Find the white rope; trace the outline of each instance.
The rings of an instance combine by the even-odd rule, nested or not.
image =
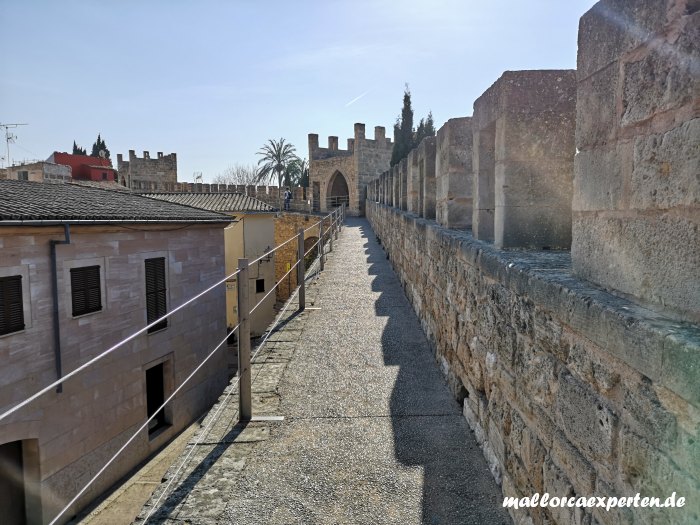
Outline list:
[[[144,525],[146,524],[162,499],[182,469],[188,462],[192,454],[200,444],[202,439],[207,435],[211,427],[217,420],[221,411],[228,402],[229,399],[234,391],[240,380],[240,376],[238,376],[219,406],[206,427],[199,435],[196,442],[191,446],[190,450],[183,461],[172,476],[152,506],[144,521]],[[300,287],[297,287],[285,306],[276,319],[272,327],[268,332],[252,356],[251,362],[253,362],[271,334],[272,334],[295,297],[298,293]],[[251,382],[252,385],[258,376],[260,371]],[[234,413],[234,417],[238,414],[238,410]]]
[[[239,323],[204,359],[174,391],[154,413],[137,430],[111,458],[107,462],[88,482],[76,495],[54,518],[48,525],[54,525],[67,509],[71,507],[78,499],[127,447],[147,426],[158,414],[160,410],[164,408],[187,383],[204,365],[227,340],[231,333],[235,332],[241,324]]]
[[[165,320],[183,308],[187,306],[218,286],[224,283],[238,274],[240,270],[236,268],[236,271],[217,282],[164,315],[127,337],[72,371],[66,374],[8,410],[0,414],[0,421],[8,417],[22,408],[94,364],[154,326]],[[296,235],[277,246],[272,250],[266,253],[254,260],[249,264],[256,262],[290,242],[296,238]],[[324,217],[318,224],[336,212],[332,212]]]
[[[198,294],[161,317],[111,347],[102,353],[96,356],[74,370],[55,381],[20,403],[0,415],[0,421],[4,419],[52,389],[71,378],[116,350],[139,335],[172,315],[239,273],[238,268],[234,273],[217,282]]]

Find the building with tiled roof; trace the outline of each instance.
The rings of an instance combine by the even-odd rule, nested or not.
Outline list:
[[[141,193],[147,197],[174,203],[197,207],[206,210],[227,213],[243,212],[250,213],[262,212],[266,213],[275,212],[274,208],[262,201],[250,196],[236,192],[214,193],[151,192],[153,193]]]
[[[71,379],[0,421],[0,455],[18,468],[21,482],[5,495],[5,501],[20,501],[27,508],[28,523],[48,523],[75,494],[75,480],[85,479],[85,473],[99,471],[119,446],[153,415],[153,419],[86,493],[67,512],[74,515],[176,435],[213,404],[228,382],[229,354],[222,349],[204,363],[205,357],[227,336],[224,228],[235,220],[230,215],[127,193],[74,184],[0,180],[0,378],[0,414],[6,411],[148,325],[154,325]],[[183,391],[162,410],[158,409],[178,385],[200,363],[204,365]],[[162,321],[167,313],[218,282],[222,282],[191,304]]]
[[[231,216],[177,203],[149,198],[136,194],[125,192],[110,191],[105,189],[77,184],[44,184],[32,182],[9,180],[0,180],[0,225],[9,221],[49,221],[144,222],[231,222]]]
[[[230,275],[238,266],[238,259],[245,257],[252,261],[263,255],[275,245],[275,208],[256,198],[237,192],[208,193],[204,192],[187,193],[177,192],[152,192],[141,194],[145,197],[160,201],[196,207],[213,212],[219,212],[231,215],[236,221],[225,229],[226,263],[226,272]],[[265,300],[251,316],[251,335],[256,336],[262,335],[274,317],[275,293],[265,297],[270,288],[275,284],[275,253],[255,264],[256,278],[251,283],[249,296],[255,305],[258,301]],[[238,323],[237,306],[237,283],[233,281],[227,285],[227,321],[230,328]]]
[[[71,154],[64,152],[54,152],[46,161],[66,166],[70,166],[73,179],[82,180],[104,181],[117,182],[117,170],[112,166],[111,162],[108,158]]]

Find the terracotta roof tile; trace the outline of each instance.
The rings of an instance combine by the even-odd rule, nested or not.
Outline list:
[[[34,220],[68,222],[72,220],[130,222],[148,221],[205,222],[227,222],[231,220],[230,216],[194,207],[151,199],[136,194],[73,184],[50,184],[39,182],[7,180],[0,180],[0,225],[7,221],[27,221]]]
[[[195,207],[211,211],[232,213],[230,212],[274,212],[275,208],[258,199],[246,195],[241,193],[232,192],[218,193],[214,192],[210,193],[182,193],[178,192],[170,193],[155,193],[144,193],[141,195],[151,198]]]

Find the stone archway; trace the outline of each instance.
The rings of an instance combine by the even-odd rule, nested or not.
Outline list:
[[[328,210],[338,207],[343,204],[349,205],[349,190],[346,178],[340,171],[336,171],[330,178],[328,186],[326,204]]]

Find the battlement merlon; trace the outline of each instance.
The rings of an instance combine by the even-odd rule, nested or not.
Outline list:
[[[128,151],[129,161],[140,160],[151,160],[156,161],[160,160],[176,162],[176,153],[171,153],[167,155],[164,155],[163,152],[157,152],[157,158],[151,158],[149,150],[144,150],[142,159],[138,157],[133,149]],[[122,154],[117,154],[117,158],[118,162],[123,162],[123,158]]]
[[[308,134],[308,141],[309,155],[310,159],[323,159],[336,156],[345,156],[354,154],[358,148],[385,149],[391,149],[393,146],[392,140],[386,137],[386,129],[382,126],[375,126],[374,131],[374,139],[367,139],[365,136],[365,123],[354,123],[354,138],[347,138],[347,149],[339,149],[339,141],[338,136],[328,136],[328,147],[320,147],[318,134],[314,133]]]

